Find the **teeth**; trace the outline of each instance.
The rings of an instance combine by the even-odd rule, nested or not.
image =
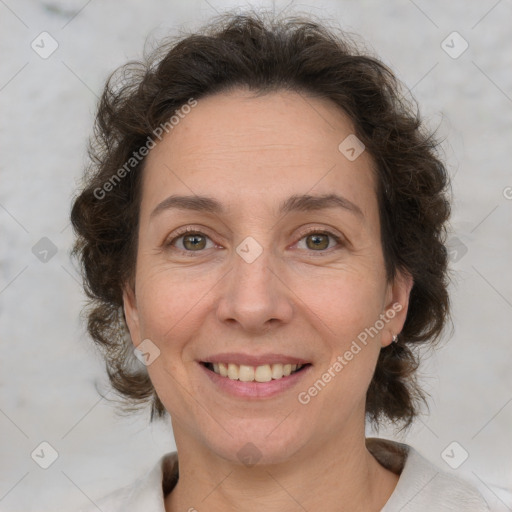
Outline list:
[[[219,372],[217,372],[215,373],[220,373],[221,376],[226,377],[228,376],[228,372],[227,367],[228,366],[223,363],[220,363],[218,364],[219,368]],[[214,366],[214,371],[215,371],[215,367]]]
[[[228,365],[228,378],[232,379],[233,380],[238,380],[239,378],[239,368],[237,365],[230,363]]]
[[[276,364],[272,365],[272,370],[271,375],[273,379],[278,379],[282,378],[283,374],[283,365],[281,364]]]
[[[254,373],[254,377],[257,382],[268,382],[272,380],[272,372],[271,367],[272,366],[268,365],[257,366]]]
[[[239,380],[243,382],[268,382],[272,380],[276,380],[289,375],[303,367],[305,365],[289,364],[271,364],[261,365],[256,367],[244,365],[238,365],[231,363],[227,364],[223,363],[213,363],[213,371],[223,377],[226,377],[232,380]]]
[[[238,380],[242,381],[247,382],[253,381],[255,376],[255,372],[253,367],[244,365],[240,365],[238,373]]]

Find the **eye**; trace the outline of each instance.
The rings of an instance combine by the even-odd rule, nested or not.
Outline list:
[[[204,250],[215,247],[215,245],[209,236],[194,228],[188,227],[177,232],[169,241],[165,242],[165,247],[170,247],[191,256],[194,252],[198,253]],[[304,249],[316,252],[325,252],[334,245],[343,245],[343,241],[341,237],[329,231],[313,229],[303,234],[297,244],[300,249]],[[304,240],[305,246],[299,246]]]
[[[178,250],[186,252],[199,252],[204,249],[212,248],[214,245],[208,236],[201,232],[190,228],[180,230],[172,239],[165,243],[165,246],[177,247]],[[210,241],[210,246],[206,246],[208,241]]]
[[[299,240],[298,245],[305,239],[305,247],[298,247],[302,249],[304,248],[313,250],[315,252],[322,252],[328,249],[332,248],[329,241],[334,240],[338,245],[342,245],[342,239],[338,236],[333,233],[328,231],[316,230],[310,230]]]

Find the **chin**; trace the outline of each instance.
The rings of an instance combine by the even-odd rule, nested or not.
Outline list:
[[[211,451],[220,457],[232,463],[241,464],[247,466],[277,464],[285,462],[293,458],[307,442],[303,433],[301,435],[298,431],[294,434],[289,431],[283,430],[278,432],[279,428],[274,424],[271,429],[266,428],[252,429],[248,428],[244,429],[240,429],[241,434],[231,437],[226,435],[224,438],[228,442],[219,442],[219,438],[206,443],[210,446]],[[276,430],[273,433],[272,428]]]

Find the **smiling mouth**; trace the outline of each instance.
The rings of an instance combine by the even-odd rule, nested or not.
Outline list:
[[[238,380],[244,382],[269,382],[273,380],[278,380],[284,378],[301,371],[311,363],[303,364],[268,364],[257,366],[240,365],[231,363],[219,363],[201,362],[206,368],[220,376],[233,380]]]

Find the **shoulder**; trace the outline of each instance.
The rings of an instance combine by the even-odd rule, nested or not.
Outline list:
[[[488,506],[484,499],[475,487],[468,482],[439,468],[433,464],[412,447],[408,445],[387,440],[371,440],[379,445],[378,449],[367,447],[380,462],[381,453],[388,454],[387,457],[393,459],[395,467],[402,466],[399,481],[393,493],[381,512],[418,512],[435,510],[437,512],[489,512]],[[377,456],[374,452],[379,452]]]
[[[126,512],[128,509],[131,512],[165,512],[164,503],[164,487],[169,492],[169,487],[174,485],[177,479],[177,474],[178,468],[176,451],[162,456],[149,472],[136,480],[131,484],[108,494],[96,500],[91,500],[90,506],[83,508],[77,512],[98,512],[99,509],[103,512]]]

